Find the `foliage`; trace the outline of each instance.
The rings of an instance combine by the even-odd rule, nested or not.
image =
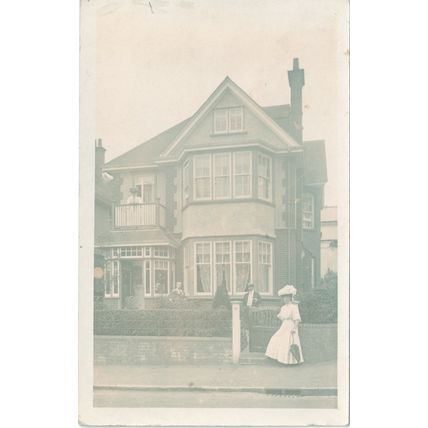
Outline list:
[[[332,286],[298,293],[297,299],[299,303],[299,311],[302,319],[302,323],[315,324],[328,324],[337,322],[337,287]],[[261,307],[251,311],[251,323],[255,325],[275,328],[279,328],[281,322],[277,317],[280,307]],[[241,318],[247,325],[248,321],[248,316],[244,313]]]
[[[329,269],[328,270],[322,279],[321,282],[323,288],[337,288],[338,278],[337,273]]]
[[[222,285],[218,287],[217,288],[213,301],[212,305],[214,309],[217,308],[223,307],[227,309],[231,309],[231,304],[229,295],[226,287]]]
[[[99,335],[149,336],[184,336],[207,337],[227,337],[231,336],[231,315],[230,311],[224,310],[196,310],[155,309],[153,310],[109,310],[95,311],[94,316],[94,334]]]
[[[326,287],[305,292],[299,294],[300,301],[299,308],[301,317],[303,323],[315,323],[313,324],[333,323],[337,323],[337,278],[335,286],[333,281],[331,286]]]

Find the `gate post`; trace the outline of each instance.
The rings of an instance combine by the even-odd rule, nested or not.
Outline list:
[[[240,303],[233,303],[232,306],[232,359],[234,364],[238,364],[240,356],[241,338],[240,307]]]

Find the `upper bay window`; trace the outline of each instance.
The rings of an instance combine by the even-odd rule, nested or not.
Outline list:
[[[252,173],[251,156],[251,152],[235,152],[234,155],[234,196],[238,198],[247,197],[251,197],[251,177]]]
[[[195,199],[211,199],[211,157],[210,153],[205,155],[196,155],[194,158],[194,195]]]
[[[242,132],[244,129],[243,107],[239,106],[240,107],[221,108],[214,110],[214,134],[225,134],[229,133]]]
[[[303,195],[302,214],[302,228],[308,230],[314,229],[315,225],[314,216],[314,198],[312,194],[308,193],[307,193]]]
[[[231,194],[231,153],[219,153],[213,155],[214,177],[214,198],[217,199],[230,198]]]
[[[233,196],[235,198],[248,198],[252,196],[252,156],[251,152],[236,152],[234,153],[216,153],[212,154],[195,155],[193,159],[194,171],[193,186],[194,190],[193,194],[194,200],[229,199]],[[183,181],[183,194],[186,194],[187,182]],[[186,198],[184,195],[184,203],[186,203]],[[183,168],[188,169],[187,164]]]

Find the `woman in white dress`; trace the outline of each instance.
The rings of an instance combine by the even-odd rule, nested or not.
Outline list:
[[[301,363],[303,362],[303,356],[298,331],[298,325],[301,320],[297,303],[293,301],[293,297],[296,293],[295,287],[291,285],[287,285],[280,290],[277,294],[283,298],[283,305],[277,317],[283,322],[275,334],[271,338],[267,347],[265,355],[270,358],[274,359],[283,364],[290,365]],[[291,352],[291,345],[297,345],[300,356],[299,360],[295,358],[296,353]]]

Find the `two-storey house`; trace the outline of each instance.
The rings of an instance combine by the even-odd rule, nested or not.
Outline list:
[[[326,180],[324,141],[302,141],[302,89],[304,85],[304,72],[295,58],[292,70],[288,72],[291,95],[290,105],[261,107],[227,76],[193,116],[107,163],[103,169],[115,178],[116,197],[111,209],[111,227],[96,236],[96,248],[104,254],[106,262],[105,281],[105,302],[108,307],[122,308],[130,295],[140,302],[169,293],[178,281],[183,284],[187,296],[197,299],[211,299],[219,285],[225,285],[232,299],[241,298],[249,281],[254,283],[257,291],[266,299],[276,297],[277,290],[285,284],[295,284],[297,288],[316,287],[320,279],[320,210],[323,204],[323,187]]]

